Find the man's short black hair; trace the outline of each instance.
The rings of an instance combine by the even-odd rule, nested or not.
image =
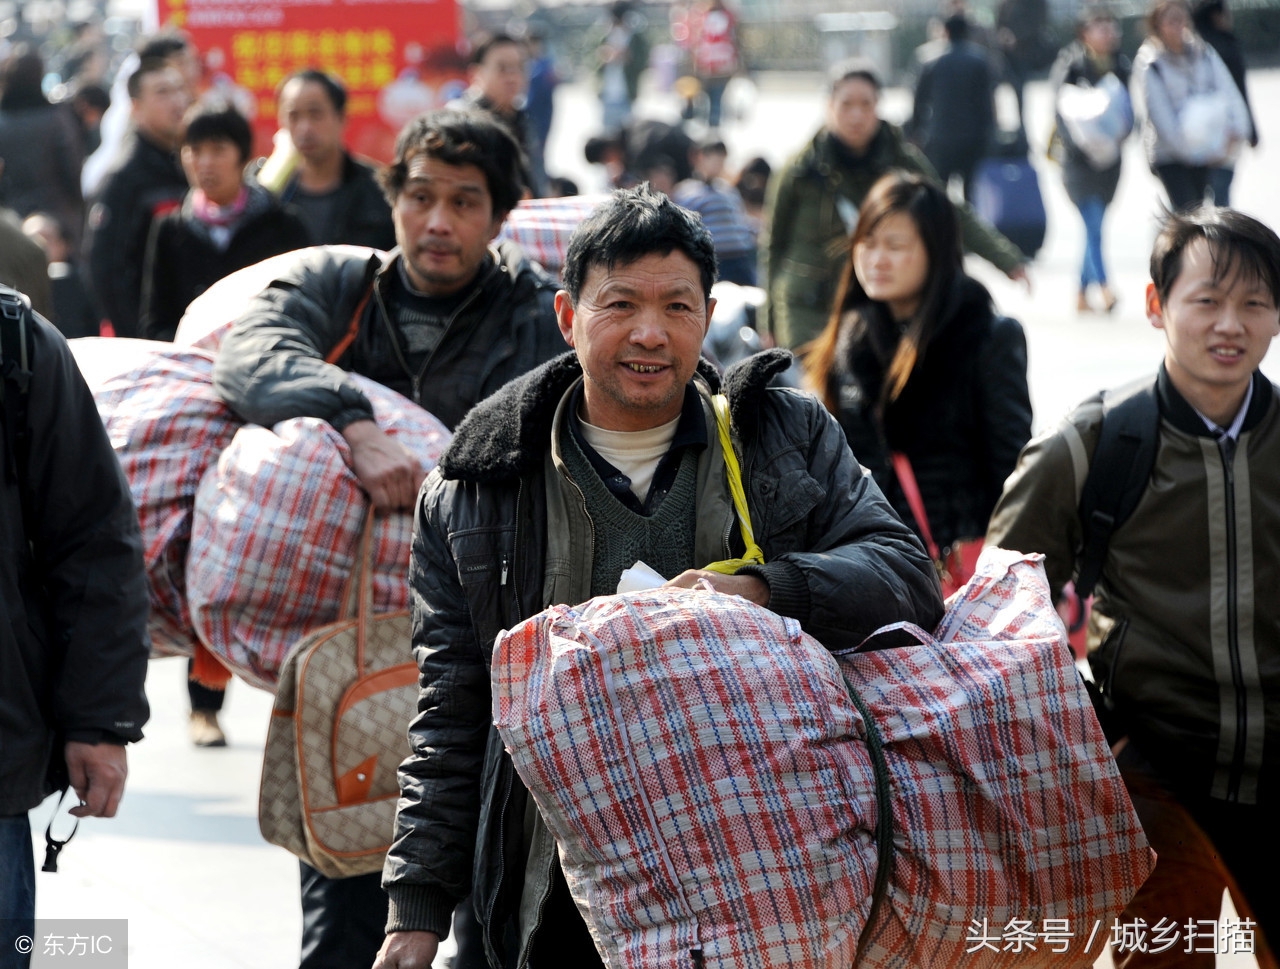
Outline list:
[[[252,133],[248,120],[231,104],[222,101],[200,102],[195,108],[188,112],[183,144],[193,146],[212,141],[228,141],[236,146],[242,163],[247,163],[252,153]]]
[[[704,294],[708,299],[717,274],[717,263],[712,237],[697,215],[675,204],[665,195],[643,183],[635,188],[618,190],[586,218],[573,233],[567,250],[563,272],[563,283],[572,303],[577,304],[588,270],[594,265],[611,269],[617,265],[628,265],[651,254],[666,255],[677,250],[685,254],[698,266]]]
[[[873,63],[865,58],[851,58],[835,64],[828,73],[828,92],[833,93],[844,82],[852,80],[863,80],[870,84],[878,93],[881,89],[882,84],[878,73]]]
[[[1275,303],[1280,307],[1280,239],[1274,231],[1259,221],[1230,208],[1202,205],[1191,210],[1165,213],[1150,256],[1150,275],[1162,303],[1166,301],[1182,270],[1183,256],[1188,246],[1197,239],[1205,239],[1213,265],[1215,281],[1229,281],[1235,277],[1257,282],[1266,287]]]
[[[312,83],[320,86],[330,101],[336,113],[341,117],[345,117],[348,94],[345,85],[335,76],[315,68],[305,68],[293,72],[285,77],[277,88],[277,100],[289,83],[296,80],[305,83]]]
[[[528,183],[527,166],[522,150],[507,127],[485,112],[442,109],[421,114],[406,124],[397,137],[394,159],[380,176],[384,192],[392,206],[407,181],[409,165],[416,156],[424,155],[452,165],[472,164],[479,168],[485,177],[495,216],[509,212],[521,199]]]
[[[511,34],[504,32],[496,32],[482,37],[473,49],[470,61],[470,65],[477,66],[483,64],[489,53],[496,47],[507,45],[515,46],[523,51],[525,45]]]
[[[963,41],[969,34],[969,22],[964,13],[958,12],[948,17],[944,23],[944,30],[949,40],[953,42]]]
[[[190,40],[182,34],[172,31],[164,31],[145,38],[138,47],[137,52],[140,60],[144,61],[150,58],[168,59],[190,47]]]
[[[72,103],[105,112],[109,107],[111,102],[110,94],[107,89],[100,85],[91,83],[77,88],[71,99]]]
[[[173,67],[165,57],[148,57],[142,59],[134,72],[129,77],[127,83],[127,90],[130,98],[137,99],[141,96],[143,78],[150,74],[161,73]]]

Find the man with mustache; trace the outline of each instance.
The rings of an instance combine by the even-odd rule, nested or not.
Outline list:
[[[230,407],[246,420],[266,426],[296,416],[326,419],[350,444],[354,471],[377,508],[411,508],[425,473],[417,458],[376,426],[370,402],[346,375],[351,371],[375,380],[415,401],[453,429],[473,405],[513,379],[565,350],[553,310],[557,284],[512,242],[490,245],[525,189],[522,153],[506,127],[485,114],[440,110],[417,117],[400,132],[393,162],[381,178],[391,208],[398,247],[388,253],[325,247],[303,250],[232,326],[221,347],[214,374],[215,387]],[[302,969],[371,965],[381,939],[387,904],[376,874],[329,880],[303,863],[304,935]]]

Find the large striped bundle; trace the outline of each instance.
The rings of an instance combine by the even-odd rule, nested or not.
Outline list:
[[[922,646],[834,657],[790,621],[736,598],[666,588],[545,611],[498,638],[493,665],[494,717],[518,772],[556,838],[571,889],[609,967],[693,966],[698,950],[706,967],[851,966],[861,939],[863,967],[1076,966],[1095,918],[1108,925],[1151,870],[1152,857],[1075,670],[1037,558],[991,549],[941,625],[938,642],[921,631]],[[1000,931],[1017,919],[1040,931],[1046,918],[1081,934],[1065,944],[1006,947]],[[996,928],[996,949],[975,943],[974,919]],[[875,913],[869,911],[878,874],[883,880]],[[873,832],[893,836],[878,852]],[[879,826],[883,806],[892,825]]]
[[[858,740],[859,718],[830,655],[793,622],[729,596],[666,588],[596,599],[579,608],[553,607],[499,638],[493,659],[494,718],[519,772],[559,845],[564,873],[609,966],[691,968],[698,951],[708,968],[786,966],[848,969],[870,904],[875,862],[873,779],[866,749]]]
[[[1040,556],[986,548],[974,576],[958,594],[934,635],[913,629],[922,646],[837,654],[837,661],[868,710],[882,742],[891,783],[895,849],[882,916],[868,930],[863,965],[899,969],[932,967],[1089,965],[1097,958],[1111,923],[1152,870],[1154,860],[1074,664],[1064,629],[1053,607]],[[1084,951],[1099,922],[1104,936]]]
[[[87,339],[71,341],[77,360],[88,381],[111,442],[125,472],[139,514],[151,608],[149,627],[154,655],[190,654],[194,646],[194,633],[187,604],[185,566],[197,486],[242,423],[215,394],[212,385],[213,356],[198,349],[179,349],[152,341]]]
[[[367,513],[368,499],[350,466],[350,450],[343,437],[326,422],[308,417],[281,422],[272,429],[252,425],[241,428],[199,485],[186,580],[193,624],[204,644],[231,670],[252,684],[273,690],[279,668],[292,645],[305,633],[337,618],[345,585],[354,568],[359,535]],[[350,375],[373,405],[376,424],[416,455],[429,472],[452,437],[446,428],[422,408],[369,379]],[[407,577],[412,520],[407,512],[378,516],[373,555],[375,612],[407,609]]]

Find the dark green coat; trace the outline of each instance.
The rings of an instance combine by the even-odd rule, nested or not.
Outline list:
[[[908,144],[897,127],[883,122],[864,155],[856,158],[824,128],[778,172],[769,185],[760,251],[768,299],[763,310],[762,329],[773,334],[779,346],[796,347],[818,335],[829,319],[840,274],[850,254],[849,240],[858,209],[874,182],[891,169],[904,169],[936,178],[933,168],[916,148]],[[1024,260],[1015,246],[973,212],[967,204],[958,204],[964,246],[1008,274]]]

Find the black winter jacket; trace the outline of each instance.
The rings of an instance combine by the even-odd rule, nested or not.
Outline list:
[[[919,143],[927,156],[933,157],[935,153],[960,153],[978,159],[988,150],[995,130],[995,109],[994,94],[997,78],[987,52],[974,42],[952,42],[940,56],[926,63],[922,69],[914,94],[913,114],[907,129],[913,139]]]
[[[885,373],[897,342],[897,326],[886,320],[877,325],[863,325],[854,314],[846,315],[830,380],[832,395],[839,403],[839,420],[860,463],[869,468],[899,515],[914,527],[916,523],[891,466],[890,452],[905,452],[912,464],[935,541],[942,550],[957,540],[982,537],[1005,480],[1030,436],[1032,415],[1027,382],[1027,352],[1024,332],[1018,321],[994,315],[989,294],[976,280],[958,277],[934,337],[913,370],[901,394],[885,408],[882,420],[876,415]]]
[[[373,167],[358,160],[348,153],[345,157],[341,184],[335,191],[335,204],[328,233],[322,238],[311,238],[312,245],[357,245],[386,250],[392,249],[396,244],[395,232],[389,204],[377,180],[376,172]],[[298,179],[296,175],[287,184],[281,195],[281,202],[289,203],[298,191]]]
[[[383,879],[392,903],[388,930],[423,929],[447,935],[453,904],[472,891],[492,965],[502,964],[503,932],[519,906],[525,855],[522,835],[526,796],[492,723],[489,666],[495,635],[544,609],[544,585],[551,569],[590,568],[589,563],[548,563],[548,506],[545,474],[556,407],[582,371],[575,355],[567,354],[514,382],[472,411],[418,497],[410,572],[414,652],[421,671],[418,715],[409,727],[413,754],[401,767],[402,800]],[[871,478],[858,467],[837,424],[811,395],[767,385],[790,361],[789,353],[769,350],[730,369],[725,381],[756,538],[764,551],[772,608],[795,619],[833,650],[852,646],[886,623],[907,619],[927,628],[935,626],[943,611],[936,573],[918,541],[892,512]],[[700,528],[708,507],[726,508],[725,545],[736,535],[722,468],[708,468],[708,492],[698,491]],[[703,395],[720,381],[706,362],[699,369]],[[704,396],[710,439],[717,433]]]
[[[252,186],[251,212],[235,229],[226,248],[220,250],[214,243],[207,227],[194,214],[190,192],[180,210],[167,215],[153,225],[144,268],[140,326],[143,337],[172,342],[180,320],[191,302],[213,284],[231,273],[275,255],[311,245],[309,234],[297,215],[282,206],[261,186]]]
[[[126,148],[122,161],[105,179],[100,193],[90,212],[86,248],[92,291],[102,313],[112,323],[117,337],[137,337],[141,335],[140,318],[143,271],[147,244],[153,222],[179,207],[190,186],[175,154],[150,141],[140,133],[135,133],[133,142]]]
[[[356,420],[372,419],[372,408],[366,396],[344,375],[349,371],[365,376],[419,403],[452,429],[475,404],[515,378],[566,349],[554,315],[555,281],[525,257],[517,244],[506,241],[491,253],[438,345],[416,374],[405,363],[404,342],[382,311],[398,252],[366,254],[324,247],[299,251],[296,262],[253,300],[223,340],[214,372],[215,391],[245,420],[267,426],[296,416],[319,417],[340,430]],[[333,366],[324,360],[346,335],[357,311],[360,319],[354,341]]]
[[[148,601],[138,520],[125,477],[108,440],[94,402],[62,335],[39,317],[31,328],[30,385],[26,406],[31,445],[24,489],[17,484],[15,452],[5,430],[0,430],[0,704],[0,817],[21,814],[38,804],[54,787],[50,780],[62,772],[63,742],[138,741],[150,713],[143,689],[149,651],[147,628]],[[24,526],[24,493],[32,533]],[[4,407],[12,406],[6,386]]]

